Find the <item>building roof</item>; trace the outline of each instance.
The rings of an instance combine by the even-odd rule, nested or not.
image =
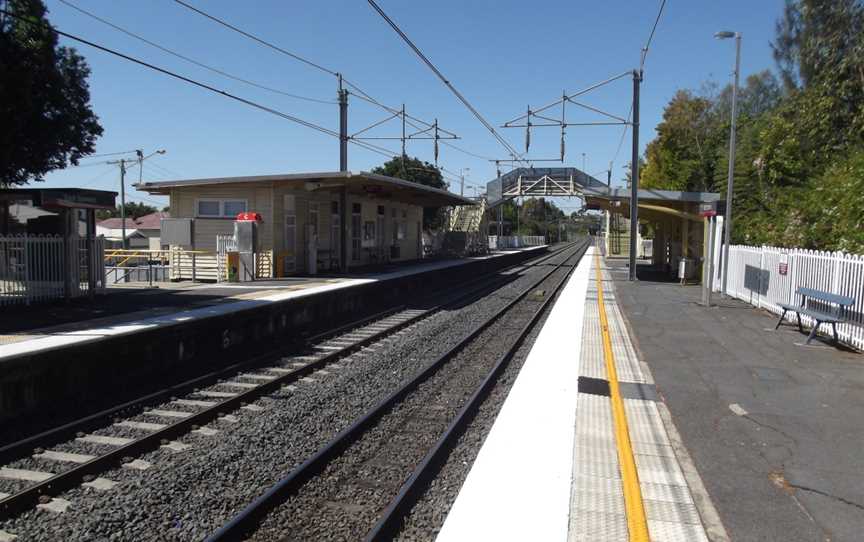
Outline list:
[[[170,218],[170,213],[166,212],[155,212],[139,217],[136,221],[136,225],[138,229],[161,229],[161,220],[164,218]]]
[[[375,195],[417,205],[429,207],[459,205],[476,205],[475,201],[452,193],[448,191],[392,177],[366,172],[348,172],[322,172],[195,179],[152,182],[145,182],[135,185],[137,189],[160,195],[169,194],[171,189],[201,186],[224,185],[241,185],[259,183],[277,183],[311,191],[336,191],[346,186],[350,194],[358,194]]]
[[[702,203],[712,203],[720,200],[720,194],[709,192],[689,192],[651,189],[639,189],[637,195],[638,200],[643,201],[681,202]],[[584,187],[583,192],[586,198],[594,197],[603,199],[618,200],[629,200],[631,195],[630,189],[626,188],[610,188],[606,186],[595,187]]]
[[[75,188],[17,188],[15,189],[0,189],[0,200],[13,201],[30,201],[35,206],[48,209],[68,208],[87,209],[115,209],[116,192],[110,191]]]
[[[118,217],[114,217],[103,220],[96,223],[97,226],[108,229],[121,229],[123,226],[123,219]],[[139,226],[133,218],[125,218],[125,225],[127,229],[135,229]]]

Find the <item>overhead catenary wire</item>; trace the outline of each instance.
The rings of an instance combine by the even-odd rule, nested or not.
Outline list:
[[[402,114],[401,110],[382,103],[374,98],[355,83],[345,77],[340,72],[324,66],[276,45],[275,44],[238,27],[221,18],[213,15],[182,0],[173,0],[178,4],[216,23],[240,34],[264,46],[288,56],[327,74],[340,78],[342,83],[352,90],[351,94],[360,99],[392,113],[398,112]],[[433,124],[405,113],[406,120],[411,119],[431,129]],[[440,140],[439,142],[464,153],[477,157],[479,156],[450,143]],[[438,131],[451,136],[456,135],[438,126]],[[351,140],[356,144],[361,143],[356,140]]]
[[[651,31],[645,46],[643,47],[641,55],[640,64],[640,72],[644,67],[644,66],[651,43],[658,25],[663,13],[666,4],[666,0],[661,0],[661,3]]]
[[[175,57],[183,60],[204,69],[230,79],[259,89],[296,99],[315,103],[328,104],[333,104],[338,103],[334,100],[328,100],[310,97],[287,92],[271,87],[234,75],[223,70],[206,64],[191,58],[152,41],[142,36],[117,25],[66,0],[59,0],[59,2],[126,35],[138,40]]]
[[[336,77],[338,77],[339,73],[303,57],[299,55],[286,50],[274,44],[256,36],[237,27],[220,18],[212,15],[181,0],[173,0],[178,4],[215,22],[267,47],[290,57],[309,66]]]
[[[236,101],[320,132],[335,138],[339,138],[338,132],[264,105],[247,99],[160,67],[72,34],[60,30],[44,21],[35,21],[5,10],[0,10],[3,14],[17,19],[28,24],[43,26],[59,35],[121,58],[171,77]],[[393,156],[390,150],[360,141],[348,140],[356,145],[389,157]]]
[[[378,5],[374,0],[366,0],[372,7],[393,29],[444,84],[500,143],[514,159],[518,159],[518,153],[506,139],[498,133],[495,129],[464,96],[455,87],[431,61]]]

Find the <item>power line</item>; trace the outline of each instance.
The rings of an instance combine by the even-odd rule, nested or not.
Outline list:
[[[0,10],[4,14],[31,25],[41,25],[64,37],[92,47],[166,75],[225,97],[315,130],[335,138],[339,138],[338,132],[255,102],[227,92],[141,60],[74,35],[62,31],[44,21],[34,21],[5,10]],[[393,157],[392,151],[365,142],[350,140],[354,144],[385,156]]]
[[[95,158],[113,156],[136,153],[136,150],[132,150],[120,152],[106,153],[88,155],[86,158]]]
[[[286,50],[241,29],[219,18],[209,14],[181,0],[173,0],[178,4],[211,20],[269,48],[286,55],[332,76],[338,77],[339,73],[296,54]]]
[[[440,71],[422,52],[386,13],[376,4],[374,0],[366,0],[393,29],[409,46],[417,55],[447,87],[492,134],[505,148],[514,159],[517,159],[518,153],[470,103]]]
[[[63,4],[118,31],[171,55],[197,66],[222,76],[245,84],[253,87],[271,92],[292,98],[316,103],[327,104],[335,104],[336,102],[332,100],[326,100],[289,93],[236,76],[217,68],[208,65],[193,59],[175,51],[158,44],[79,7],[65,0],[58,0]]]
[[[625,123],[623,131],[620,139],[614,156],[612,160],[612,163],[616,162],[622,147],[626,135],[631,123],[630,122],[632,116],[633,108],[632,103],[627,117],[627,123]]]
[[[340,77],[340,72],[330,69],[282,48],[234,25],[220,18],[210,14],[181,0],[173,0],[178,4],[204,17],[236,32],[258,43],[333,76]],[[342,82],[348,87],[353,90],[352,94],[358,98],[392,113],[402,114],[401,110],[386,105],[377,100],[353,82],[342,76]],[[491,159],[467,151],[453,144],[440,140],[441,143],[466,154],[482,159],[490,160]],[[432,128],[433,124],[405,113],[406,119],[411,119],[422,124],[427,128]],[[438,129],[450,135],[455,135],[443,129]],[[419,130],[419,126],[411,125]],[[493,134],[497,135],[493,128]],[[358,140],[353,143],[359,144]]]
[[[648,39],[645,46],[643,47],[642,52],[640,63],[640,71],[643,69],[650,45],[652,41],[659,22],[664,10],[666,0],[661,0],[661,3],[658,12]]]

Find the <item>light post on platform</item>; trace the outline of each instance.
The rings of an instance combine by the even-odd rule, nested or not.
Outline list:
[[[734,75],[734,81],[732,89],[731,122],[729,145],[729,155],[725,214],[724,219],[724,240],[722,270],[722,294],[726,296],[728,276],[729,249],[731,240],[732,216],[732,206],[734,186],[734,175],[737,107],[737,92],[739,83],[741,40],[741,32],[722,31],[715,33],[715,38],[720,39],[736,38],[736,55]]]

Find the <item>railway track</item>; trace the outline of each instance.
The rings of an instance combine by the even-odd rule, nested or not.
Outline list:
[[[552,302],[586,249],[588,244],[580,244],[549,270],[510,300],[502,310],[476,325],[451,348],[430,362],[405,383],[357,419],[208,538],[209,542],[246,539],[266,540],[348,539],[390,540],[399,532],[402,520],[434,474],[441,460],[495,383],[497,377]]]
[[[256,399],[306,380],[308,375],[378,342],[448,306],[467,302],[501,286],[507,279],[499,277],[489,284],[487,275],[470,280],[454,294],[425,309],[394,308],[309,339],[307,350],[291,354],[261,356],[174,386],[0,448],[0,479],[6,484],[0,487],[0,521],[37,506],[60,512],[70,505],[67,501],[54,497],[71,488],[82,485],[98,490],[110,489],[113,482],[98,475],[120,465],[132,469],[145,470],[150,466],[140,458],[144,453],[161,448],[182,452],[187,446],[177,439],[191,432],[210,437],[217,431],[205,426],[212,422],[235,423],[238,409],[257,412]],[[531,267],[542,266],[561,253],[557,251],[533,261],[512,266],[506,273],[517,274]]]

